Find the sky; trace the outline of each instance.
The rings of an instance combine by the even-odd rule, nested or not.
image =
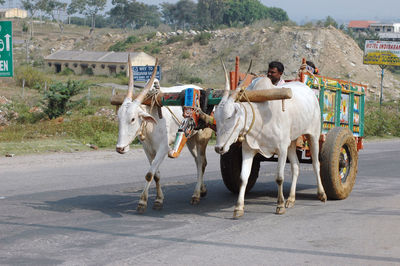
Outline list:
[[[351,20],[378,20],[385,22],[400,21],[400,17],[399,13],[400,7],[400,0],[382,0],[378,1],[366,0],[260,0],[263,4],[269,7],[278,7],[283,9],[287,12],[290,19],[300,23],[313,20],[324,19],[329,15],[339,22],[347,22]],[[153,4],[157,5],[163,2],[175,3],[179,0],[144,0],[145,4]]]
[[[400,7],[400,0],[382,0],[378,1],[366,0],[260,0],[263,4],[269,7],[278,7],[283,9],[287,12],[290,19],[301,24],[313,20],[324,19],[328,16],[330,16],[340,23],[345,23],[351,20],[375,20],[383,22],[400,22],[400,17],[399,13]],[[175,3],[179,0],[137,0],[147,4],[158,5],[164,2]],[[2,7],[19,6],[19,0],[6,0],[6,4]],[[111,0],[108,0],[107,8],[112,8]],[[65,2],[70,2],[70,0],[65,0]]]

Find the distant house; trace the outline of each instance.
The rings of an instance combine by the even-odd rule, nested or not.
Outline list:
[[[9,9],[0,9],[0,18],[26,18],[27,16],[27,11],[22,9],[16,8],[13,8]]]
[[[129,52],[105,52],[83,51],[74,51],[60,50],[45,57],[44,60],[48,65],[49,67],[53,68],[56,73],[63,71],[66,68],[73,70],[75,74],[93,73],[95,75],[114,75],[122,72],[126,72]],[[151,66],[155,64],[155,58],[143,52],[130,52],[132,65],[143,66],[147,65]]]
[[[368,30],[371,24],[376,23],[378,22],[376,21],[366,21],[352,20],[354,21],[350,21],[348,25],[348,28],[350,28],[355,31],[364,31]]]
[[[395,40],[399,40],[400,38],[400,23],[374,23],[370,25],[370,29],[376,33],[377,33],[380,39]]]
[[[400,23],[374,23],[370,25],[370,29],[377,33],[391,33],[400,32]]]

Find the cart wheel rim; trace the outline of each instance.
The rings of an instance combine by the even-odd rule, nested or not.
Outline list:
[[[342,183],[345,183],[349,174],[351,165],[351,157],[349,147],[346,145],[345,145],[341,147],[341,148],[339,156],[339,176]]]

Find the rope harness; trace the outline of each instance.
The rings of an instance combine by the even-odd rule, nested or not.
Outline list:
[[[159,87],[155,86],[155,89],[149,91],[144,100],[145,101],[149,99],[151,100],[150,109],[150,114],[151,114],[155,105],[159,108],[159,117],[162,118],[162,114],[161,109],[162,105],[161,104],[158,100],[158,95],[160,94],[160,90]],[[140,141],[144,141],[145,137],[144,133],[147,122],[143,121],[140,127],[140,129],[138,135]],[[165,106],[166,108],[171,114],[175,122],[180,126],[181,122],[177,116],[173,113],[169,106]],[[145,110],[141,107],[143,111]]]

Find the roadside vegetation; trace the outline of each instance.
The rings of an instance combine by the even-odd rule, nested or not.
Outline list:
[[[120,77],[92,77],[87,75],[75,76],[64,75],[60,74],[49,74],[43,71],[27,66],[22,66],[16,70],[22,69],[15,78],[18,85],[19,79],[31,78],[29,82],[25,82],[24,90],[19,89],[7,97],[2,95],[11,93],[4,89],[4,93],[0,93],[2,97],[0,107],[0,156],[7,154],[20,154],[37,152],[85,150],[91,148],[110,148],[115,145],[118,132],[115,110],[109,103],[113,89],[97,85],[99,81],[118,82]]]
[[[400,137],[400,103],[397,101],[391,101],[383,102],[381,107],[379,106],[379,102],[374,101],[370,101],[366,103],[365,116],[365,133],[366,137]]]
[[[90,67],[84,75],[75,75],[71,69],[66,68],[59,74],[52,73],[44,63],[43,56],[32,52],[27,60],[26,49],[21,49],[15,55],[15,78],[3,81],[0,88],[0,97],[4,97],[0,103],[0,155],[39,152],[86,150],[92,148],[114,148],[117,138],[118,128],[114,106],[109,103],[112,89],[98,85],[104,83],[113,83],[125,85],[129,82],[124,72],[113,76],[93,76]],[[82,36],[88,33],[88,24],[91,30],[103,31],[113,38],[105,27],[121,28],[125,33],[126,38],[116,41],[105,49],[111,51],[142,51],[155,55],[161,53],[166,45],[174,44],[184,47],[197,46],[201,48],[209,44],[213,37],[209,30],[231,27],[241,28],[250,25],[256,29],[272,28],[276,32],[280,32],[284,26],[295,26],[296,22],[290,21],[284,9],[263,6],[259,0],[236,1],[204,0],[195,1],[181,0],[175,4],[163,3],[159,8],[136,1],[117,1],[106,17],[89,11],[94,7],[104,8],[105,1],[71,1],[74,5],[67,9],[71,17],[70,22],[75,26],[66,26],[67,22],[59,21],[51,15],[57,10],[52,8],[62,1],[35,0],[22,2],[30,14],[30,18],[19,23],[21,30],[17,32],[19,38],[34,41],[36,36],[42,36],[45,41],[49,41],[50,25],[38,23],[33,27],[33,20],[39,21],[38,13],[44,14],[40,21],[48,19],[57,23],[61,30],[60,39],[69,34],[77,39],[90,40]],[[376,137],[400,137],[400,104],[395,101],[383,102],[381,109],[378,102],[368,102],[365,111],[365,134],[367,138]],[[183,48],[178,56],[180,61],[172,67],[163,85],[182,83],[198,83],[211,88],[217,81],[203,78],[191,66],[194,55]],[[357,34],[338,24],[331,16],[323,20],[309,22],[299,27],[306,29],[331,26],[342,30],[354,39],[362,49],[365,38],[375,38],[374,33]],[[260,46],[256,42],[241,58],[244,63],[258,56],[261,50]],[[157,31],[164,32],[181,29],[184,34],[167,36],[163,41],[155,37]],[[215,52],[218,58],[232,52],[235,47],[226,47]],[[191,30],[196,30],[201,32],[193,36],[185,34]],[[399,68],[389,68],[393,73],[400,73]],[[81,14],[85,17],[74,17],[73,14]],[[39,10],[47,5],[47,10]]]

